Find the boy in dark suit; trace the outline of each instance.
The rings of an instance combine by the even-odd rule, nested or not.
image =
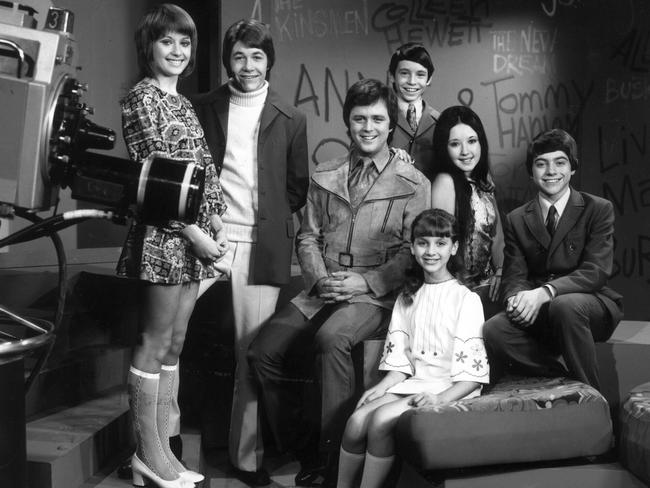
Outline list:
[[[434,66],[429,54],[423,45],[419,43],[410,42],[401,46],[393,53],[389,65],[389,81],[397,97],[398,107],[398,120],[392,135],[391,146],[406,150],[413,160],[415,165],[427,178],[431,179],[435,173],[433,163],[433,132],[440,113],[423,100],[423,95],[430,84],[434,74]]]
[[[577,147],[574,139],[562,129],[553,129],[537,136],[529,145],[526,163],[528,172],[538,191],[537,197],[509,213],[505,220],[505,258],[501,293],[504,298],[506,310],[485,322],[484,335],[492,367],[507,367],[529,374],[552,376],[567,376],[599,388],[599,382],[594,341],[607,341],[622,317],[622,297],[606,286],[613,264],[614,211],[611,202],[590,194],[573,190],[569,180],[578,168]]]

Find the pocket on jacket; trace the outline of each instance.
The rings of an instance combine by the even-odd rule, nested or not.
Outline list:
[[[402,226],[403,200],[399,199],[387,199],[373,202],[370,221],[368,224],[368,235],[369,239],[385,241],[393,239],[401,232]]]

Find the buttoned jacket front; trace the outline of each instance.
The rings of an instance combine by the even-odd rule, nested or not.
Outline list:
[[[549,236],[544,224],[539,203],[536,198],[509,213],[504,221],[505,253],[502,287],[502,294],[506,299],[519,291],[535,288],[547,283],[553,286],[559,295],[570,293],[592,293],[602,301],[609,311],[615,324],[622,318],[622,296],[607,286],[607,280],[611,276],[613,267],[613,253],[614,213],[612,203],[600,197],[571,189],[570,197],[553,236]]]
[[[363,275],[371,291],[369,294],[356,296],[349,302],[367,302],[390,308],[394,302],[395,293],[403,283],[405,270],[410,262],[410,234],[412,221],[421,212],[430,206],[430,184],[426,177],[411,164],[394,155],[378,176],[362,201],[356,208],[351,205],[348,189],[348,181],[350,169],[350,155],[319,164],[311,178],[302,224],[296,240],[297,252],[305,284],[305,291],[293,300],[294,304],[309,316],[322,307],[322,301],[313,295],[315,285],[322,278],[335,271],[344,270],[357,272]]]
[[[394,130],[390,145],[399,148],[406,150],[414,161],[415,167],[421,171],[424,175],[431,179],[435,171],[434,163],[433,140],[433,133],[440,113],[425,102],[423,108],[422,114],[416,131],[413,131],[409,125],[404,114],[399,110],[397,123]]]

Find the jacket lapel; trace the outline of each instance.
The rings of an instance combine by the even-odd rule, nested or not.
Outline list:
[[[564,239],[569,231],[575,226],[584,208],[584,199],[580,193],[571,189],[569,199],[557,225],[549,250],[549,255],[553,252]]]
[[[546,249],[550,246],[551,239],[543,223],[540,206],[536,197],[530,201],[526,208],[524,219],[526,225],[536,240]]]
[[[350,204],[350,198],[347,185],[350,165],[349,156],[344,163],[330,170],[320,171],[316,171],[312,176],[313,181],[325,190],[342,198]]]
[[[398,116],[397,125],[405,132],[410,136],[412,136],[415,134],[406,120],[405,116],[402,114],[401,110],[398,110]]]
[[[227,86],[224,97],[221,93],[216,99],[214,104],[212,104],[213,109],[219,122],[220,127],[224,141],[227,135],[228,125],[229,94]]]
[[[425,110],[422,115],[421,119],[418,126],[418,131],[417,129],[418,134],[425,133],[429,128],[435,124],[436,120],[431,113],[427,110]]]
[[[380,200],[404,196],[413,194],[414,190],[412,185],[405,181],[403,177],[397,174],[396,170],[397,166],[397,156],[393,155],[391,159],[382,172],[375,181],[365,197],[363,201]]]
[[[270,126],[273,121],[279,114],[278,110],[274,103],[271,92],[267,95],[272,99],[267,100],[264,105],[261,113],[259,135],[260,140],[263,138],[267,128]]]

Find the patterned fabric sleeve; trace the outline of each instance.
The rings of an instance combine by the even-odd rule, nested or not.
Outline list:
[[[214,215],[223,215],[227,207],[220,184],[216,168],[211,158],[205,158],[211,161],[205,165],[205,178],[204,201],[206,208],[206,213],[211,216]]]
[[[461,304],[454,336],[451,371],[451,377],[454,382],[461,381],[470,381],[482,383],[489,383],[489,367],[482,334],[484,318],[482,306],[479,296],[475,293],[467,293]]]
[[[383,355],[379,365],[379,370],[388,371],[398,371],[410,375],[414,375],[414,370],[410,355],[410,339],[408,323],[409,315],[401,297],[396,302],[393,310],[389,329],[385,343]]]
[[[187,107],[197,128],[197,132],[201,134],[202,157],[201,166],[205,168],[205,176],[204,203],[207,215],[223,215],[227,208],[215,165],[208,146],[201,126],[195,111],[190,101],[184,98]]]
[[[121,105],[122,111],[122,121],[123,135],[131,161],[142,163],[154,152],[166,153],[166,147],[159,129],[160,108],[153,95],[143,90],[132,90],[123,101]]]
[[[137,163],[142,163],[154,154],[177,160],[193,160],[205,170],[205,185],[202,206],[207,215],[224,214],[226,207],[217,173],[200,125],[189,100],[181,96],[177,97],[172,107],[168,101],[160,96],[156,88],[140,84],[130,92],[121,104],[122,112],[123,133],[130,158]],[[176,231],[184,229],[185,223],[173,220],[167,223],[168,227]]]
[[[160,99],[154,95],[155,92],[137,87],[130,91],[121,104],[122,112],[122,122],[123,134],[129,155],[132,161],[143,164],[153,153],[172,158],[161,132],[161,126],[164,122],[164,117]],[[170,229],[180,232],[185,228],[185,224],[179,221],[170,220],[167,224]]]

